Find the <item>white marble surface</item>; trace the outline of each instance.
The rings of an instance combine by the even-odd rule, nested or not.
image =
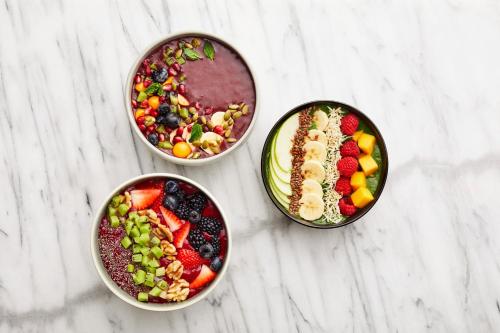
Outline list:
[[[1,0],[0,5],[0,144],[0,332],[154,332],[159,330],[173,332],[336,332],[491,332],[500,330],[500,140],[500,45],[500,3],[496,1],[401,1],[253,0],[43,1]],[[90,259],[89,240],[91,217],[109,191],[127,178],[154,171],[169,171],[191,177],[209,188],[227,209],[234,233],[234,255],[228,274],[208,299],[176,313],[150,313],[131,307],[112,295],[100,280]],[[205,30],[233,41],[256,69],[260,87],[261,116],[247,144],[224,161],[208,167],[192,168],[174,166],[152,156],[133,135],[124,110],[122,85],[134,59],[146,45],[167,33],[186,30]],[[370,115],[384,134],[390,155],[390,174],[383,197],[362,221],[341,230],[317,231],[287,222],[270,203],[261,184],[259,169],[261,147],[273,122],[292,106],[318,98],[333,99],[356,106]]]

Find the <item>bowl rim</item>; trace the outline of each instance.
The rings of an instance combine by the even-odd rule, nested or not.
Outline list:
[[[248,60],[233,44],[228,42],[224,39],[216,35],[209,33],[197,31],[183,31],[171,33],[156,40],[147,46],[139,55],[131,67],[129,72],[125,86],[124,98],[125,102],[125,110],[130,123],[134,132],[148,149],[161,158],[176,164],[190,166],[196,166],[210,164],[234,151],[242,145],[247,139],[255,125],[259,114],[259,92],[256,73]],[[196,36],[208,38],[216,41],[224,45],[236,53],[241,59],[246,66],[252,79],[255,93],[255,106],[251,121],[248,127],[239,140],[233,145],[219,154],[208,157],[197,159],[184,159],[173,156],[163,152],[150,144],[140,130],[135,121],[131,104],[131,92],[133,81],[139,67],[142,63],[143,59],[149,55],[151,51],[164,44],[174,39],[182,38],[189,36]]]
[[[315,100],[306,102],[291,109],[278,119],[269,132],[262,149],[261,158],[261,176],[266,192],[275,206],[287,217],[300,225],[316,229],[330,229],[344,227],[360,219],[371,210],[381,196],[388,176],[389,162],[388,153],[384,138],[376,125],[365,113],[350,105],[332,100]],[[315,224],[296,217],[289,213],[278,201],[275,197],[266,178],[267,173],[266,168],[267,168],[266,157],[271,142],[274,134],[280,125],[293,114],[310,106],[320,104],[335,104],[361,117],[374,132],[377,137],[377,142],[381,151],[382,158],[384,161],[385,167],[381,175],[381,178],[373,201],[358,214],[351,218],[347,218],[345,222],[337,224],[324,224],[326,225]]]
[[[172,311],[181,309],[192,305],[204,299],[218,284],[225,274],[228,268],[232,250],[232,237],[228,220],[226,215],[220,204],[210,192],[205,187],[194,181],[186,177],[175,174],[167,173],[149,173],[130,178],[112,190],[106,197],[96,214],[94,214],[90,239],[91,252],[94,265],[100,277],[109,290],[110,290],[119,298],[129,304],[141,309],[153,311]],[[205,288],[194,297],[178,303],[148,303],[140,302],[120,288],[111,278],[103,265],[98,247],[98,231],[101,220],[112,197],[126,188],[142,181],[155,178],[163,178],[176,179],[187,183],[196,187],[201,191],[212,201],[219,211],[221,215],[226,228],[227,240],[227,250],[223,266],[213,281]]]

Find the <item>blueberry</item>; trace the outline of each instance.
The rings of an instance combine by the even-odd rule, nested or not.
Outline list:
[[[201,257],[206,259],[211,258],[214,253],[214,251],[213,246],[209,243],[207,243],[201,246],[200,246],[199,250]]]
[[[165,185],[165,191],[170,194],[176,193],[179,189],[179,185],[177,181],[172,180],[168,180]]]
[[[161,68],[161,69],[153,71],[152,73],[152,77],[153,81],[160,83],[162,83],[166,81],[168,76],[168,72],[166,68]]]
[[[165,125],[170,128],[173,129],[179,128],[180,118],[176,113],[171,112],[165,115],[166,118]]]
[[[164,103],[160,105],[158,111],[160,116],[165,116],[171,111],[170,106],[166,103]]]
[[[162,115],[159,115],[156,119],[156,123],[161,125],[165,125],[166,123],[166,117]]]
[[[157,134],[155,133],[151,133],[147,138],[150,143],[156,146],[159,142],[159,139]]]
[[[189,214],[189,221],[194,224],[198,223],[201,219],[201,215],[198,211],[194,210],[191,210]]]
[[[173,211],[174,210],[178,207],[179,203],[179,202],[178,198],[174,195],[168,194],[170,195],[166,195],[163,201],[163,206]]]
[[[211,270],[216,272],[218,271],[222,268],[223,262],[219,257],[217,257],[213,259],[210,264],[210,268]]]

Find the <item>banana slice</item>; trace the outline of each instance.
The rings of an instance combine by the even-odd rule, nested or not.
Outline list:
[[[305,161],[301,168],[302,174],[305,179],[312,179],[316,181],[321,184],[324,181],[325,177],[325,170],[321,163],[322,162],[320,162],[316,160],[307,160],[309,161]]]
[[[322,163],[326,160],[327,152],[326,146],[322,143],[317,141],[309,141],[302,147],[305,151],[305,155],[304,157],[305,161],[312,160],[316,160]]]
[[[325,145],[327,145],[327,137],[325,133],[321,131],[316,129],[313,129],[308,131],[308,134],[305,140],[316,141],[323,143]]]
[[[304,219],[309,221],[313,221],[319,219],[323,215],[324,211],[324,203],[322,197],[316,194],[311,193],[307,193],[302,196],[299,202],[300,203],[299,212],[300,217]]]
[[[328,125],[329,120],[328,115],[323,111],[319,110],[313,113],[313,123],[315,123],[318,130],[323,131],[325,130]]]
[[[206,132],[201,136],[200,141],[202,143],[201,148],[206,152],[211,155],[214,155],[216,152],[213,150],[219,149],[219,143],[223,141],[222,140],[223,138],[219,135],[213,132]],[[203,143],[206,141],[208,145],[205,149]]]
[[[222,125],[224,122],[224,118],[225,112],[219,111],[220,112],[215,112],[210,119],[214,127],[215,126]]]
[[[316,180],[310,179],[305,179],[302,184],[302,194],[314,194],[318,195],[322,197],[323,195],[323,190],[321,186]]]

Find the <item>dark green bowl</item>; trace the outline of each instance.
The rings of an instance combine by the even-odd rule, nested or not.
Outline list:
[[[380,132],[373,122],[363,113],[354,107],[334,101],[321,100],[306,103],[298,106],[288,112],[278,120],[269,133],[264,144],[261,159],[261,175],[266,191],[274,204],[283,214],[292,220],[302,225],[314,228],[322,229],[335,228],[345,226],[359,219],[363,216],[374,206],[381,194],[384,188],[388,173],[388,156],[385,142]],[[344,110],[355,115],[373,132],[380,150],[382,165],[380,165],[380,177],[377,188],[374,194],[374,200],[364,208],[360,209],[352,216],[348,217],[340,223],[336,224],[316,224],[293,215],[283,206],[278,201],[272,191],[269,184],[269,158],[272,140],[276,132],[287,118],[303,109],[316,105],[328,105],[335,108],[340,107]]]

